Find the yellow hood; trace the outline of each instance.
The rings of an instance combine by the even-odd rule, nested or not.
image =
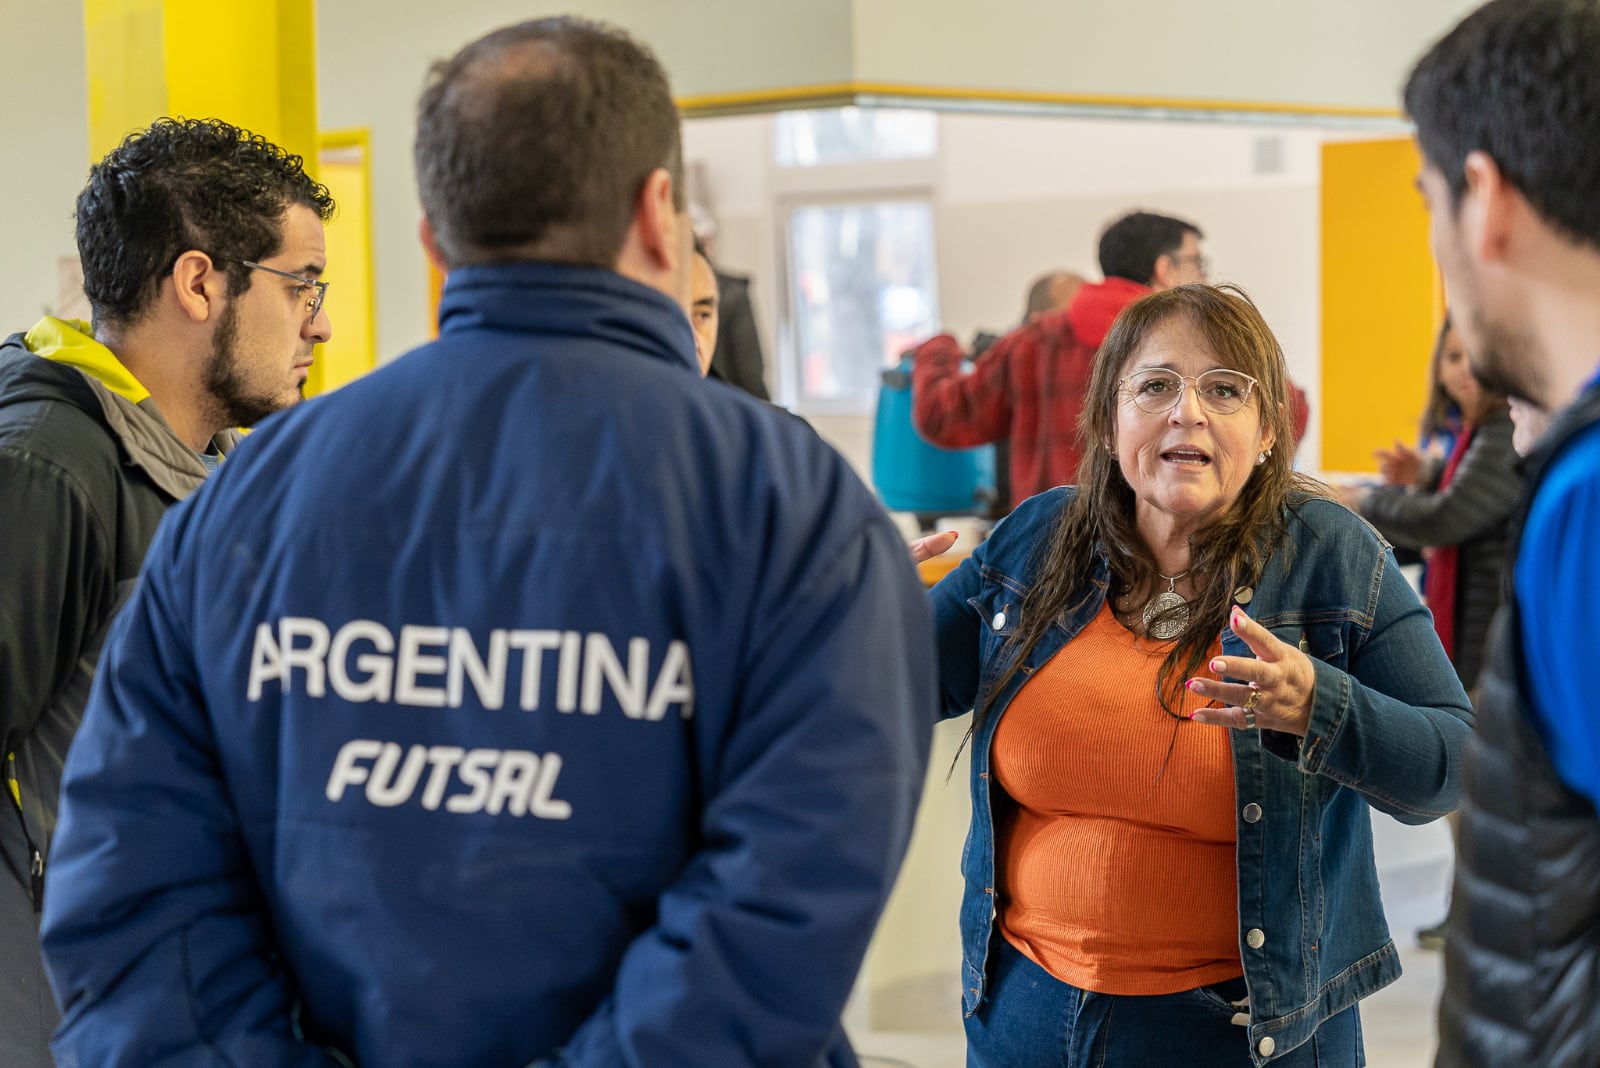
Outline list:
[[[149,392],[127,369],[108,348],[94,338],[89,324],[81,320],[66,320],[46,315],[25,334],[25,344],[35,355],[75,368],[95,378],[112,391],[135,405],[150,397]]]

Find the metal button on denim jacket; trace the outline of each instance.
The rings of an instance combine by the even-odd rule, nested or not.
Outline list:
[[[1397,978],[1401,967],[1384,919],[1372,851],[1369,808],[1409,823],[1427,822],[1454,808],[1459,798],[1461,750],[1471,726],[1471,709],[1424,609],[1375,530],[1337,502],[1304,496],[1287,509],[1288,536],[1254,584],[1247,611],[1279,638],[1313,657],[1317,681],[1305,739],[1268,731],[1231,732],[1237,803],[1240,950],[1251,995],[1250,1046],[1259,1064],[1264,1037],[1280,1055],[1307,1041],[1319,1023]],[[1038,550],[1074,492],[1063,487],[1028,499],[956,570],[931,591],[937,621],[945,717],[959,716],[985,700],[1004,669],[1039,561]],[[961,861],[966,887],[961,908],[964,1012],[975,1012],[982,999],[996,906],[994,836],[989,783],[990,749],[997,726],[1019,688],[1101,610],[1110,573],[1102,556],[1070,605],[999,694],[971,742],[972,822]],[[1242,640],[1224,630],[1223,649],[1228,656],[1252,656]]]

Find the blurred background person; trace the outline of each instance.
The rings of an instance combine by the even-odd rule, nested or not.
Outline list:
[[[1083,275],[1071,270],[1055,270],[1039,276],[1029,285],[1022,324],[1027,325],[1050,313],[1066,309],[1075,296],[1088,281]]]
[[[1427,401],[1420,418],[1416,450],[1397,440],[1391,447],[1374,451],[1380,477],[1385,485],[1411,487],[1422,483],[1436,484],[1460,430],[1460,409],[1440,380],[1440,361],[1444,340],[1451,327],[1447,319],[1440,327],[1428,368]],[[1426,566],[1422,553],[1417,549],[1398,544],[1394,546],[1397,559],[1402,565],[1420,566],[1425,577]],[[1352,497],[1358,490],[1353,488],[1345,493],[1347,502],[1354,504]]]
[[[1426,551],[1428,565],[1423,584],[1425,601],[1434,614],[1436,630],[1466,690],[1473,691],[1482,665],[1489,623],[1500,602],[1506,561],[1508,526],[1520,489],[1509,408],[1504,396],[1481,385],[1471,372],[1460,336],[1447,322],[1440,335],[1435,359],[1441,392],[1461,417],[1449,452],[1440,465],[1423,464],[1419,455],[1401,447],[1403,458],[1389,452],[1387,484],[1353,491],[1349,501],[1395,545]]]
[[[710,364],[710,376],[725,381],[759,399],[770,401],[771,397],[765,378],[765,361],[750,294],[751,279],[747,276],[731,273],[717,267],[713,258],[716,248],[717,225],[714,217],[702,209],[694,212],[694,230],[701,254],[712,268],[717,290],[719,324]]]
[[[702,242],[697,237],[693,247],[689,317],[695,339],[697,359],[701,375],[705,377],[722,377],[713,373],[713,362],[719,334],[720,310],[720,292],[715,272]]]
[[[1397,444],[1397,451],[1378,454],[1387,468],[1385,485],[1352,491],[1347,499],[1396,546],[1425,554],[1423,592],[1441,642],[1468,694],[1474,694],[1485,655],[1490,624],[1501,603],[1508,549],[1509,523],[1521,490],[1507,398],[1481,385],[1471,372],[1462,340],[1446,318],[1436,345],[1433,364],[1437,388],[1424,421],[1445,426],[1450,410],[1459,413],[1449,452],[1441,464],[1424,464],[1420,455]],[[1448,933],[1448,919],[1416,932],[1419,946],[1440,949]]]
[[[1441,376],[1441,362],[1448,338],[1459,352],[1460,342],[1447,317],[1440,328],[1429,365],[1428,398],[1419,423],[1418,448],[1414,450],[1397,439],[1390,448],[1375,450],[1380,475],[1386,484],[1409,487],[1428,482],[1436,482],[1443,465],[1451,453],[1461,426],[1461,406],[1446,388]]]
[[[1050,314],[1066,309],[1088,280],[1079,273],[1069,270],[1056,270],[1042,274],[1029,284],[1025,301],[1024,314],[1018,328],[1027,326]],[[999,519],[1009,510],[1012,499],[1010,466],[1011,460],[1010,437],[995,441],[995,500],[989,517]],[[979,330],[972,342],[973,360],[983,358],[1003,336]]]

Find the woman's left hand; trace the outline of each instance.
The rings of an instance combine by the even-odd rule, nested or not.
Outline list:
[[[1227,682],[1209,678],[1192,678],[1186,685],[1193,693],[1222,703],[1228,707],[1202,709],[1193,714],[1196,721],[1238,729],[1259,728],[1306,736],[1315,688],[1315,671],[1311,660],[1301,649],[1282,641],[1236,606],[1230,614],[1230,628],[1255,653],[1255,657],[1215,657],[1208,666],[1216,675],[1243,681]]]

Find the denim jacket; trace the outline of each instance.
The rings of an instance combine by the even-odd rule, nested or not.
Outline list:
[[[1425,823],[1454,809],[1459,799],[1461,754],[1473,718],[1468,700],[1435,634],[1430,616],[1400,573],[1384,540],[1364,521],[1334,501],[1301,496],[1287,509],[1288,545],[1277,548],[1251,593],[1236,595],[1254,619],[1313,658],[1316,682],[1307,736],[1303,739],[1273,731],[1231,731],[1237,813],[1239,947],[1251,1000],[1250,1046],[1258,1066],[1308,1040],[1320,1023],[1398,978],[1401,967],[1382,912],[1368,811],[1371,806],[1409,824]],[[986,701],[1010,654],[1005,642],[1014,633],[1051,529],[1074,491],[1060,487],[1027,500],[958,568],[932,590],[939,637],[944,717],[958,716]],[[1076,597],[995,700],[972,739],[971,777],[972,819],[962,861],[963,1008],[970,1016],[982,1001],[995,912],[995,844],[989,777],[992,740],[1009,703],[1024,684],[1101,610],[1109,583],[1109,564],[1102,551]],[[1221,636],[1225,656],[1254,655],[1227,629]]]

